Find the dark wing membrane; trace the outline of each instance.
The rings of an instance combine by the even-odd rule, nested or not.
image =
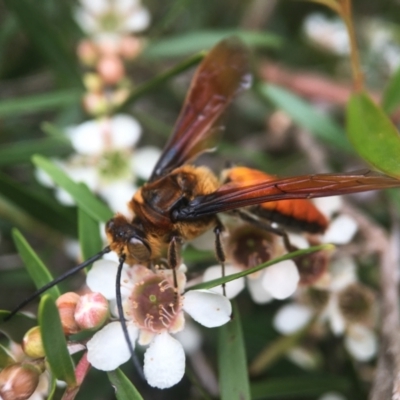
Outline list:
[[[150,180],[154,180],[180,166],[186,163],[200,153],[213,147],[213,140],[219,130],[217,126],[219,118],[236,94],[249,87],[251,80],[248,52],[242,42],[235,38],[230,38],[221,42],[210,51],[198,68],[194,77],[179,117],[173,132],[153,172]]]
[[[396,187],[400,187],[400,180],[367,170],[341,174],[324,174],[300,176],[255,183],[249,185],[244,182],[234,183],[227,183],[211,194],[196,197],[187,206],[174,210],[172,217],[176,220],[189,220],[235,209],[271,201],[290,199],[306,199],[338,195]]]

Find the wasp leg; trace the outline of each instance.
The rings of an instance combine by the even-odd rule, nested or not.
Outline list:
[[[255,226],[282,237],[286,250],[290,253],[299,249],[291,244],[289,238],[287,234],[284,230],[272,226],[267,222],[259,219],[251,214],[245,212],[240,210],[235,210],[236,215],[237,215],[243,220]]]
[[[176,270],[179,266],[180,259],[179,250],[180,246],[179,245],[181,241],[180,237],[176,236],[172,236],[168,247],[168,256],[167,254],[168,262],[168,267],[173,270],[173,275],[174,289],[177,295],[178,292],[178,284],[177,279]]]
[[[224,279],[225,275],[225,263],[226,259],[225,254],[222,243],[221,238],[222,232],[225,230],[222,224],[218,219],[217,225],[214,229],[215,237],[215,250],[217,259],[221,266],[222,272],[222,276]],[[226,285],[224,282],[222,285],[223,295],[226,296]]]

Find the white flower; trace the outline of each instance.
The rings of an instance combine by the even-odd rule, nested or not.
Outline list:
[[[304,31],[307,37],[314,43],[324,49],[339,55],[349,55],[350,47],[348,35],[344,22],[339,18],[328,18],[324,15],[320,13],[313,13],[307,17],[304,23]]]
[[[160,151],[153,147],[148,147],[138,150],[134,148],[141,135],[141,127],[135,119],[127,115],[120,114],[112,117],[95,120],[91,120],[67,129],[67,133],[77,153],[65,161],[55,160],[53,161],[75,181],[85,183],[90,189],[98,194],[108,203],[112,210],[129,216],[131,212],[128,207],[128,203],[137,189],[134,183],[137,176],[147,180],[157,161]],[[56,188],[56,198],[65,205],[75,205],[74,199],[63,188]],[[38,170],[36,174],[38,180],[45,186],[54,186],[53,182],[45,172]]]
[[[99,37],[106,34],[124,34],[143,31],[149,26],[150,20],[150,15],[148,10],[142,6],[140,0],[80,0],[81,6],[75,10],[75,19],[81,27],[87,34]]]
[[[124,312],[132,343],[137,340],[140,345],[149,345],[144,358],[144,374],[149,384],[154,387],[165,388],[172,386],[182,379],[185,367],[185,357],[183,348],[181,343],[170,335],[182,331],[185,325],[183,310],[189,314],[194,320],[207,327],[221,326],[230,320],[231,311],[231,305],[227,298],[206,290],[194,290],[181,295],[186,282],[185,276],[183,272],[184,266],[176,271],[178,291],[174,288],[172,270],[160,270],[155,273],[143,266],[138,265],[131,267],[124,265],[121,280],[121,291]],[[124,340],[120,322],[112,322],[96,333],[88,343],[88,360],[96,368],[102,370],[113,370],[130,358],[128,347]],[[91,290],[101,293],[115,305],[115,278],[118,264],[110,260],[101,260],[95,262],[87,277],[87,283]]]
[[[369,361],[377,352],[377,338],[375,332],[367,326],[373,310],[373,296],[370,290],[357,282],[356,266],[352,258],[344,257],[331,262],[329,278],[325,283],[326,287],[319,287],[326,291],[326,303],[319,313],[319,322],[327,321],[332,332],[337,336],[344,335],[344,344],[351,355],[359,361]],[[306,304],[290,303],[282,307],[274,317],[274,328],[284,334],[291,334],[305,327],[317,310]]]

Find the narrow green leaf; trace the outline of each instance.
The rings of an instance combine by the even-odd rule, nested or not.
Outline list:
[[[0,345],[0,369],[1,369],[15,362],[15,361],[11,356],[7,349],[4,346]]]
[[[102,249],[102,242],[99,227],[99,223],[84,211],[84,210],[79,207],[78,214],[79,238],[81,249],[83,259],[85,260],[91,257]]]
[[[391,77],[384,90],[382,102],[382,106],[386,113],[390,114],[392,112],[400,105],[400,66],[396,71]]]
[[[7,145],[3,145],[0,149],[0,166],[19,164],[24,163],[22,162],[30,163],[33,155],[39,153],[43,155],[56,156],[60,156],[70,154],[72,150],[72,147],[68,139],[64,137],[49,137],[47,138],[37,139],[15,142]]]
[[[24,262],[25,266],[35,285],[38,289],[45,285],[53,280],[53,278],[50,273],[46,267],[19,231],[15,227],[12,232],[13,238],[19,254]],[[52,296],[53,299],[57,299],[61,294],[56,286],[49,289],[46,293]]]
[[[384,112],[365,92],[361,92],[352,95],[348,104],[347,113],[347,131],[350,139],[358,153],[368,162],[381,171],[389,175],[396,177],[400,177],[400,164],[399,160],[400,150],[400,136],[398,131]]]
[[[108,372],[108,377],[111,383],[114,388],[116,397],[119,400],[144,400],[140,394],[135,387],[120,369],[116,369],[116,370]]]
[[[244,277],[253,273],[269,267],[277,263],[300,256],[308,254],[322,250],[329,251],[335,249],[334,245],[330,244],[325,244],[321,245],[315,246],[295,251],[284,255],[257,266],[240,272],[216,279],[205,282],[191,286],[188,290],[209,289],[242,277]]]
[[[350,144],[347,140],[345,133],[338,124],[327,115],[317,111],[308,103],[294,94],[278,86],[272,84],[258,83],[255,88],[261,99],[271,102],[278,108],[287,113],[293,120],[297,124],[311,131],[316,137],[337,148],[343,150],[350,152],[352,151]]]
[[[15,15],[20,23],[21,28],[25,30],[28,38],[34,43],[36,47],[42,54],[52,65],[54,69],[63,80],[76,87],[83,87],[78,67],[72,51],[69,51],[64,38],[56,29],[45,13],[43,7],[37,2],[29,0],[4,0],[9,11]]]
[[[167,57],[167,58],[184,56],[192,53],[210,48],[223,39],[233,35],[241,38],[248,46],[266,48],[276,48],[280,46],[282,41],[277,35],[265,32],[256,32],[237,29],[230,29],[226,30],[204,30],[186,33],[187,34],[164,38],[156,42],[152,42],[145,50],[143,57],[150,58],[160,58]]]
[[[154,90],[169,80],[173,77],[178,75],[195,65],[199,63],[204,56],[203,51],[187,59],[175,66],[147,81],[138,86],[133,90],[125,101],[114,110],[115,113],[122,111],[133,104],[137,100],[145,94]]]
[[[98,222],[105,222],[112,217],[112,213],[110,209],[89,190],[85,184],[75,182],[55,164],[46,158],[38,155],[33,157],[33,161],[36,166],[42,169],[52,178],[54,182],[68,192],[74,199],[78,205],[82,209]]]
[[[4,174],[0,173],[0,195],[8,200],[34,218],[57,230],[69,235],[70,236],[75,237],[77,232],[76,213],[75,209],[63,207],[53,199],[47,199],[46,197],[26,188],[22,185],[14,181]]]
[[[37,94],[33,96],[28,96],[21,98],[14,98],[0,101],[0,117],[6,117],[33,113],[46,110],[52,110],[73,104],[79,103],[82,95],[82,91],[75,89],[70,89],[66,90],[62,90],[54,92],[41,94]]]
[[[351,388],[351,382],[348,378],[333,376],[320,375],[316,376],[305,375],[300,377],[296,376],[281,378],[272,378],[262,382],[258,382],[251,385],[252,400],[257,400],[280,399],[284,400],[295,399],[310,397],[314,398],[330,391],[336,391],[345,393]]]
[[[4,310],[0,310],[0,331],[4,333],[8,338],[17,343],[21,343],[24,336],[26,332],[37,324],[36,319],[22,313],[15,314],[9,321],[4,322],[4,319],[9,316],[10,312]]]
[[[47,359],[52,371],[56,378],[66,382],[69,387],[73,387],[76,386],[76,382],[73,362],[70,356],[67,347],[67,343],[63,331],[58,310],[53,299],[49,295],[45,295],[42,299],[39,308],[39,313],[38,315],[43,345]]]
[[[239,312],[237,308],[233,302],[233,317],[231,321],[219,328],[218,355],[220,394],[222,400],[243,400],[250,399],[250,392],[248,375],[245,349]]]

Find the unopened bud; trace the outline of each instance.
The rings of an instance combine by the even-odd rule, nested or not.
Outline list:
[[[131,60],[137,57],[141,52],[143,48],[143,41],[137,37],[131,36],[126,36],[122,38],[121,37],[119,51],[122,57],[126,59]]]
[[[80,329],[76,322],[74,318],[75,309],[80,297],[79,295],[73,292],[67,292],[59,297],[56,302],[58,308],[63,329],[64,333],[68,335],[74,334],[80,331]]]
[[[103,56],[99,61],[97,65],[97,70],[103,80],[106,84],[113,85],[119,82],[125,75],[125,68],[120,58],[116,56]]]
[[[98,74],[94,73],[86,73],[83,78],[84,84],[86,88],[89,92],[98,92],[102,90],[103,86],[103,82],[101,78]]]
[[[79,44],[77,48],[77,53],[80,60],[84,65],[90,66],[94,66],[99,56],[99,52],[96,46],[92,41],[88,40],[82,40]]]
[[[109,316],[109,312],[108,301],[102,294],[98,293],[91,293],[81,296],[76,308],[74,317],[76,322],[81,329],[96,329],[101,327],[105,322]]]
[[[0,373],[0,398],[4,400],[24,400],[29,398],[37,388],[40,376],[43,371],[43,364],[27,363],[22,364],[14,364],[3,369]]]
[[[108,103],[104,96],[102,94],[96,93],[88,93],[84,96],[83,101],[83,106],[86,112],[92,115],[97,115],[95,116],[101,115],[106,113],[108,109]]]
[[[45,354],[42,341],[41,334],[39,326],[35,326],[25,333],[22,343],[22,347],[24,352],[28,357],[35,358],[41,358],[45,357]]]

